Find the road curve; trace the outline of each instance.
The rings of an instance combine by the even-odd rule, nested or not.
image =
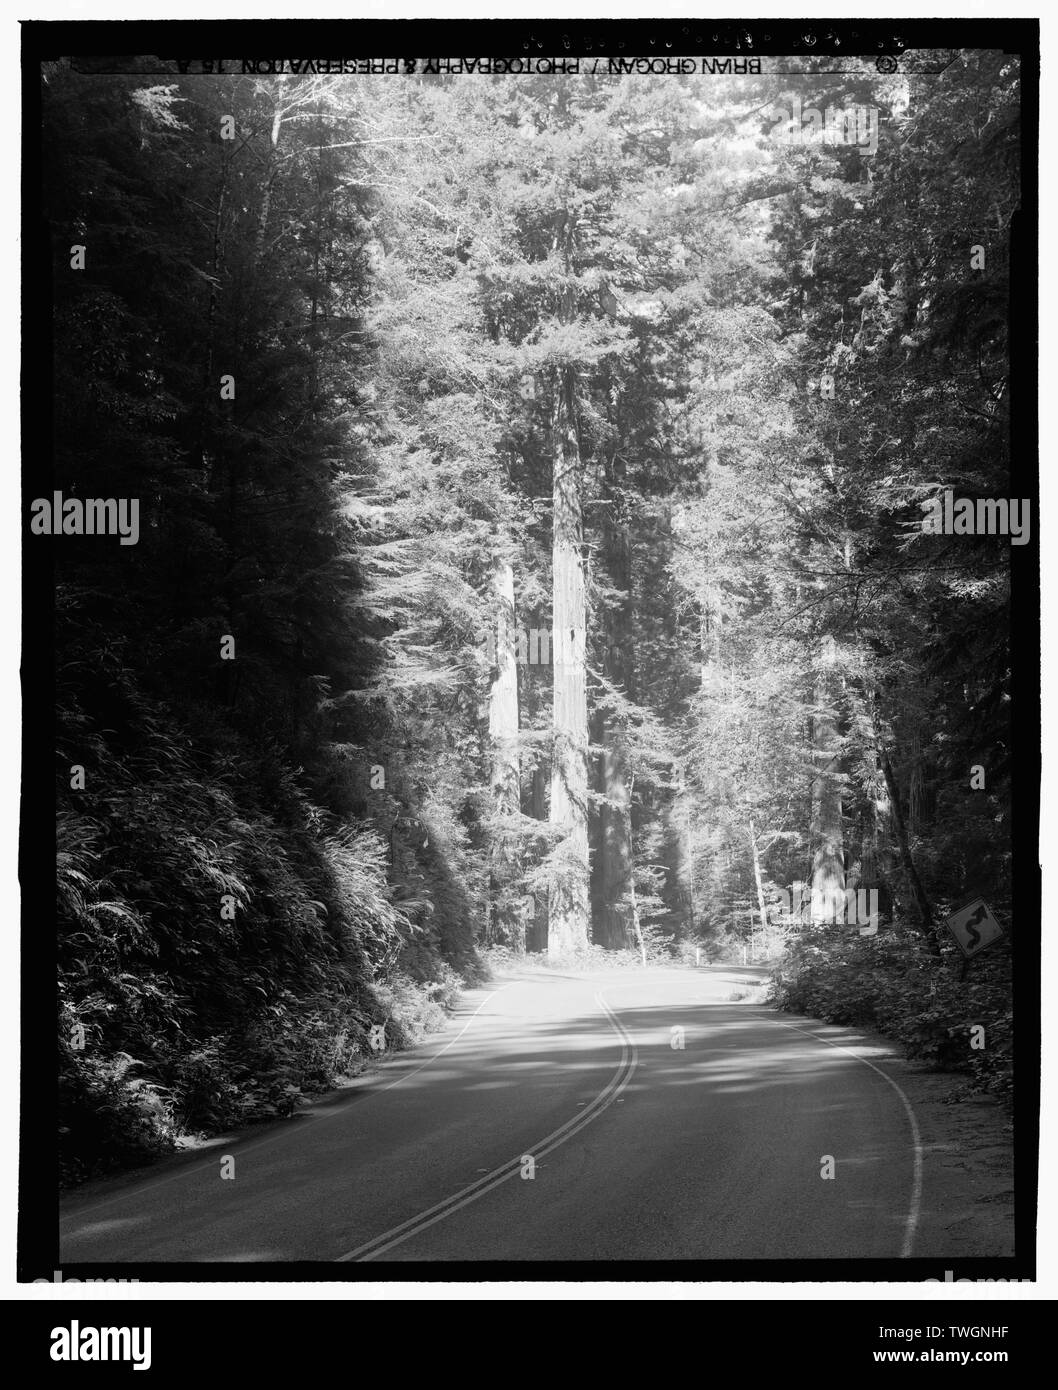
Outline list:
[[[913,1107],[885,1068],[824,1037],[823,1026],[730,998],[745,981],[740,967],[695,970],[618,971],[566,976],[531,971],[466,995],[449,1032],[431,1045],[393,1059],[356,1085],[292,1120],[147,1172],[73,1194],[63,1205],[61,1232],[62,1263],[331,1261],[336,1262],[891,1258],[929,1253],[916,1242],[923,1159]],[[234,1178],[221,1178],[223,1156],[234,1159]]]

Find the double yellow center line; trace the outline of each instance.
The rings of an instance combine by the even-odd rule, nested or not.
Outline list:
[[[518,1155],[436,1205],[337,1258],[337,1262],[366,1262],[379,1256],[428,1229],[520,1174],[524,1155]],[[537,1160],[545,1156],[570,1139],[589,1124],[615,1101],[628,1084],[637,1065],[638,1055],[635,1043],[600,991],[595,996],[595,1001],[611,1023],[622,1043],[621,1057],[615,1073],[607,1084],[580,1113],[523,1152]]]

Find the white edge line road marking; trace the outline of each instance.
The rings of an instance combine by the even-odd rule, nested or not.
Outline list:
[[[484,1006],[499,993],[517,983],[517,981],[509,981],[486,997],[470,1017],[462,1029],[443,1047],[435,1054],[425,1060],[411,1071],[402,1074],[383,1086],[373,1086],[369,1088],[374,1092],[379,1092],[388,1090],[424,1069],[435,1061],[459,1040]]]
[[[211,1160],[207,1163],[189,1165],[168,1176],[130,1191],[122,1191],[89,1207],[78,1209],[60,1217],[59,1226],[73,1223],[116,1202],[141,1195],[167,1185],[181,1178],[204,1172],[213,1167],[216,1160]],[[369,1083],[356,1089],[374,1094],[385,1091],[414,1075],[433,1063],[460,1039],[480,1012],[491,999],[518,981],[509,981],[485,997],[461,1029],[444,1047],[410,1071],[381,1086]],[[291,1126],[289,1130],[285,1127],[253,1144],[238,1150],[239,1158],[293,1134],[304,1132],[300,1126]],[[345,1108],[340,1100],[333,1108],[332,1113]],[[76,1239],[74,1235],[68,1235],[67,1239]]]
[[[521,1168],[521,1156],[502,1165],[429,1209],[336,1258],[336,1262],[366,1262],[417,1235],[511,1179]],[[600,991],[594,1000],[607,1016],[622,1042],[622,1053],[617,1069],[605,1087],[581,1113],[524,1150],[535,1158],[544,1157],[585,1127],[614,1101],[627,1086],[638,1063],[638,1053],[635,1043]]]
[[[922,1187],[923,1152],[919,1127],[909,1099],[895,1080],[873,1063],[854,1052],[850,1048],[778,1018],[771,1018],[774,1022],[822,1042],[845,1053],[877,1073],[895,1090],[903,1105],[910,1127],[913,1150],[913,1176],[911,1197],[900,1258],[910,1258],[920,1214]]]

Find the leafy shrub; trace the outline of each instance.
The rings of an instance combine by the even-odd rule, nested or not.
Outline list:
[[[481,951],[481,960],[486,979],[490,980],[514,970],[537,964],[540,959],[538,955],[521,953],[504,944],[494,944]]]
[[[183,1133],[219,1130],[234,1122],[242,1111],[239,1088],[233,1082],[220,1045],[216,1039],[210,1039],[206,1045],[176,1059],[172,1068],[174,1103],[174,1119]]]
[[[444,1027],[447,1020],[446,1008],[454,1002],[459,992],[459,977],[449,968],[444,968],[445,978],[426,984],[416,981],[404,974],[395,973],[384,982],[375,985],[374,992],[382,1007],[388,1010],[387,1041],[393,1041],[399,1046],[410,1046]]]
[[[62,1174],[67,1183],[152,1159],[184,1137],[219,1133],[236,1125],[288,1116],[304,1099],[361,1070],[372,1055],[367,1036],[372,1024],[387,1023],[387,1045],[405,1047],[441,1027],[462,983],[429,929],[420,929],[390,891],[385,841],[371,825],[351,819],[333,830],[276,750],[258,748],[213,725],[204,709],[193,741],[164,706],[147,697],[122,670],[113,675],[121,723],[136,733],[108,750],[103,736],[81,740],[94,792],[89,816],[62,781],[58,822],[59,1023]],[[230,920],[219,912],[224,895],[236,904]],[[81,723],[72,695],[66,723]],[[430,917],[429,884],[418,907]]]
[[[872,1027],[901,1043],[908,1058],[925,1061],[940,1069],[969,1074],[975,1088],[1008,1100],[1012,1090],[1012,1025],[1011,959],[1005,946],[998,946],[969,965],[966,979],[960,979],[962,956],[946,945],[940,963],[928,951],[917,929],[896,924],[872,937],[863,937],[843,926],[807,927],[774,971],[770,999],[780,1007],[834,1023]],[[985,1047],[971,1049],[971,1028],[983,1024]]]
[[[151,1161],[171,1148],[175,1134],[169,1102],[163,1088],[131,1073],[141,1065],[124,1052],[105,1057],[66,1052],[60,1072],[58,1101],[59,1123],[59,1168],[61,1181],[70,1185],[91,1176]]]

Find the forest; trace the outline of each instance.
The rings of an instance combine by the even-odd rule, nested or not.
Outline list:
[[[442,1028],[459,991],[505,969],[767,961],[780,1008],[876,1029],[966,1085],[1008,1100],[1013,1086],[1010,934],[966,963],[943,920],[980,897],[1005,929],[1012,922],[1010,546],[1036,538],[1027,500],[1016,527],[994,524],[1033,489],[1011,478],[1008,308],[1011,235],[1020,200],[1019,71],[1009,55],[974,49],[937,74],[804,68],[798,75],[182,75],[56,59],[42,66],[42,217],[53,266],[53,459],[35,492],[61,503],[138,499],[135,535],[63,533],[54,547],[60,1157],[68,1185],[250,1122],[290,1115],[311,1095]],[[975,1024],[988,1024],[988,1048],[967,1044]]]

